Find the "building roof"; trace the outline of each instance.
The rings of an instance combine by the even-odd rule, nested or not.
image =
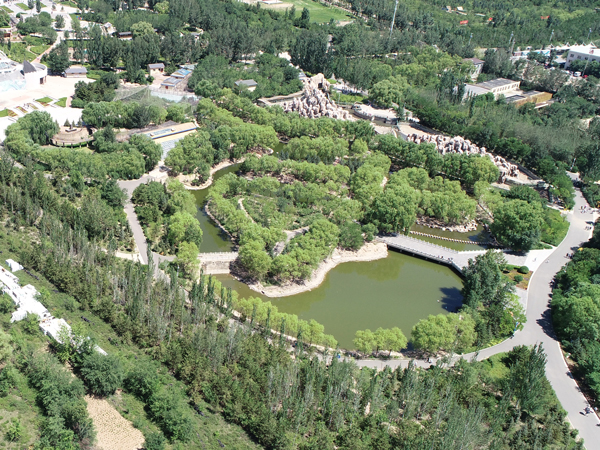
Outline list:
[[[187,69],[182,69],[184,68],[180,69],[179,69],[171,74],[171,77],[180,78],[184,78],[188,75],[192,73],[192,71]]]
[[[164,69],[165,67],[166,66],[162,63],[155,63],[151,64],[148,64],[148,68],[151,69]]]
[[[491,90],[492,89],[497,88],[516,83],[520,83],[517,81],[511,80],[503,78],[498,78],[496,79],[484,82],[478,83],[475,85],[482,88]]]
[[[238,86],[242,86],[253,87],[258,85],[258,84],[255,80],[251,79],[249,80],[239,80],[235,82],[235,85]]]
[[[174,86],[176,85],[182,81],[183,80],[179,78],[169,77],[160,84],[163,85],[170,86]]]
[[[463,61],[469,61],[476,65],[484,64],[485,61],[481,60],[477,58],[464,58]]]
[[[23,72],[26,73],[34,73],[37,71],[36,69],[29,61],[25,60],[23,62]]]
[[[589,44],[591,45],[573,46],[569,48],[569,52],[584,54],[600,55],[600,49],[599,49],[593,44]]]
[[[65,70],[65,74],[87,74],[87,69],[83,67],[70,67]]]

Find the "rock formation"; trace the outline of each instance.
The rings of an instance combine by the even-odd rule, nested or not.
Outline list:
[[[351,118],[349,112],[339,107],[331,100],[327,97],[321,89],[328,89],[329,83],[325,77],[320,74],[304,81],[304,89],[301,97],[297,98],[292,101],[283,103],[282,106],[285,112],[297,112],[303,117],[313,118],[326,117],[347,120]]]
[[[500,172],[499,182],[504,183],[508,177],[517,177],[519,173],[518,166],[509,162],[504,158],[488,152],[485,147],[479,147],[460,136],[450,137],[439,135],[425,135],[411,134],[406,137],[409,142],[420,143],[430,143],[435,144],[437,149],[440,154],[444,155],[448,153],[471,154],[477,154],[489,157],[493,163],[497,166]]]

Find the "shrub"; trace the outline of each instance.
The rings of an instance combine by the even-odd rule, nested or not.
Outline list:
[[[155,432],[157,433],[152,433],[145,436],[145,440],[144,447],[145,450],[165,450],[165,438],[163,434],[159,432]]]
[[[121,385],[123,380],[123,369],[120,361],[115,355],[106,356],[94,351],[83,356],[83,360],[79,368],[81,375],[86,386],[92,394],[102,396],[112,395]]]
[[[1,296],[0,294],[0,313],[3,314],[11,312],[15,310],[15,305],[12,299],[6,294],[2,294]]]
[[[523,276],[521,275],[515,275],[514,277],[514,281],[517,283],[519,283],[523,281]]]
[[[529,272],[529,268],[526,266],[522,266],[518,268],[518,272],[522,274],[528,274]]]

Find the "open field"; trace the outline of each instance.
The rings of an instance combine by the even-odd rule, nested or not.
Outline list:
[[[332,19],[339,21],[345,21],[352,18],[351,15],[340,9],[327,6],[316,1],[308,0],[286,0],[284,3],[274,4],[273,5],[261,4],[261,7],[275,9],[283,11],[290,9],[295,5],[297,18],[301,15],[303,9],[306,8],[310,11],[311,22],[325,23],[330,21]]]
[[[14,11],[9,8],[3,5],[1,6],[0,7],[1,9],[10,14],[10,13],[14,13],[12,12]]]
[[[17,3],[16,5],[22,9],[22,10],[26,11],[32,9],[28,7],[29,6],[23,3]]]

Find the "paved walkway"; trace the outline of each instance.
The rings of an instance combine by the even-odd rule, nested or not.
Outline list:
[[[547,356],[546,375],[563,407],[567,412],[569,421],[583,439],[588,450],[600,450],[600,421],[596,415],[583,416],[582,412],[588,403],[573,378],[563,357],[561,349],[552,328],[549,304],[551,297],[551,284],[555,275],[568,261],[564,255],[574,252],[591,237],[591,231],[585,228],[595,220],[594,213],[582,213],[579,207],[588,205],[578,189],[574,209],[567,217],[571,225],[564,241],[551,253],[546,255],[542,260],[536,261],[542,268],[534,273],[529,284],[527,304],[527,322],[522,331],[517,332],[513,338],[479,352],[458,356],[467,359],[484,360],[496,354],[510,351],[514,346],[542,343]],[[408,358],[388,361],[374,360],[358,360],[357,364],[362,367],[368,367],[381,369],[386,366],[393,368],[408,366]],[[423,360],[416,360],[416,366],[428,368],[431,364]],[[463,259],[456,259],[454,265],[463,265]],[[428,251],[422,246],[422,252]]]

